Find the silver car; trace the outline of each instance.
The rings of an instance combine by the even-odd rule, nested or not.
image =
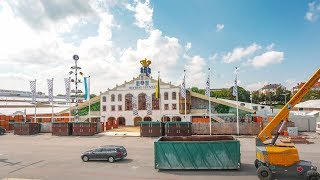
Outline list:
[[[81,159],[85,162],[89,161],[90,160],[107,160],[111,163],[113,163],[115,161],[120,160],[126,157],[127,156],[127,152],[125,148],[122,146],[110,145],[106,145],[108,146],[102,146],[98,148],[91,150],[85,152],[81,154]]]

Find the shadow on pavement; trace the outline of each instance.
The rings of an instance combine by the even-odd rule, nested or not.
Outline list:
[[[211,169],[205,170],[159,170],[159,173],[169,174],[178,175],[197,176],[249,176],[256,175],[256,170],[253,164],[241,164],[241,168],[238,170],[209,170]]]
[[[134,160],[132,159],[125,159],[127,158],[120,160],[116,161],[113,163],[110,163],[111,164],[115,164],[114,163],[116,164],[123,164],[130,163]],[[91,160],[87,162],[85,163],[109,163],[107,160]]]

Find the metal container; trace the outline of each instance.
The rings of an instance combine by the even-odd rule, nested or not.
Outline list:
[[[165,125],[165,135],[168,136],[191,136],[192,132],[191,128],[192,123],[190,122],[166,122]]]
[[[73,128],[72,135],[75,136],[92,136],[97,133],[97,123],[87,122],[74,122],[73,124]]]
[[[141,121],[143,122],[139,122],[140,126],[140,136],[143,137],[156,137],[163,136],[164,132],[164,124],[162,122],[156,121],[158,122],[146,121]]]
[[[240,142],[232,136],[197,136],[181,137],[175,136],[177,137],[161,137],[154,142],[154,165],[155,169],[239,169],[241,164],[240,159]]]
[[[72,135],[72,123],[59,122],[56,122],[52,123],[52,135],[57,136],[67,136]]]
[[[40,125],[37,123],[14,123],[14,134],[17,135],[31,135],[38,134],[40,131]]]

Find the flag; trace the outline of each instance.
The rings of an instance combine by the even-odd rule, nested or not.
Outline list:
[[[47,79],[48,89],[48,98],[49,102],[53,103],[53,78],[51,79]]]
[[[85,100],[89,100],[90,98],[90,94],[88,86],[88,82],[91,80],[87,77],[84,77],[84,83],[85,95],[84,96]]]
[[[234,72],[236,75],[235,82],[234,80],[233,92],[233,96],[236,96],[234,97],[238,96],[238,93],[237,80],[238,69],[237,66]]]
[[[36,102],[36,80],[32,81],[30,81],[30,86],[32,98],[32,104],[35,104]]]
[[[210,97],[210,68],[209,71],[208,77],[206,83],[206,88],[205,95],[209,97]]]
[[[233,91],[233,96],[237,96],[238,94],[237,80],[237,77],[234,82]]]
[[[181,87],[181,96],[186,99],[186,93],[185,80],[185,72],[184,70],[184,74],[183,81]]]
[[[70,102],[70,78],[64,78],[65,85],[66,95],[66,101],[69,102]]]
[[[155,91],[155,95],[156,99],[159,99],[160,91],[160,72],[158,72],[158,79]]]
[[[151,115],[152,113],[152,108],[151,103],[152,105],[152,99],[151,101],[152,98],[151,97],[146,95],[145,97],[146,99],[146,105],[147,115]]]
[[[138,115],[138,101],[137,103],[138,100],[136,96],[133,96],[132,99],[132,104],[133,108],[132,106],[133,114],[134,115],[136,115],[134,116]]]

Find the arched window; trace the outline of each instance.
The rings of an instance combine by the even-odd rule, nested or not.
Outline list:
[[[156,99],[155,94],[154,92],[152,95],[152,110],[159,110],[159,99]]]
[[[122,101],[122,95],[120,94],[118,94],[118,101]]]
[[[141,92],[138,96],[138,110],[146,110],[146,94],[142,93]]]
[[[127,111],[132,110],[132,99],[133,95],[131,94],[126,94],[125,97],[125,110]]]
[[[113,93],[111,96],[111,102],[114,102],[115,100],[115,95]]]
[[[103,96],[102,101],[105,102],[106,102],[106,96]]]
[[[176,92],[172,92],[172,100],[176,100]]]
[[[164,100],[168,100],[168,92],[165,92],[164,95]]]

